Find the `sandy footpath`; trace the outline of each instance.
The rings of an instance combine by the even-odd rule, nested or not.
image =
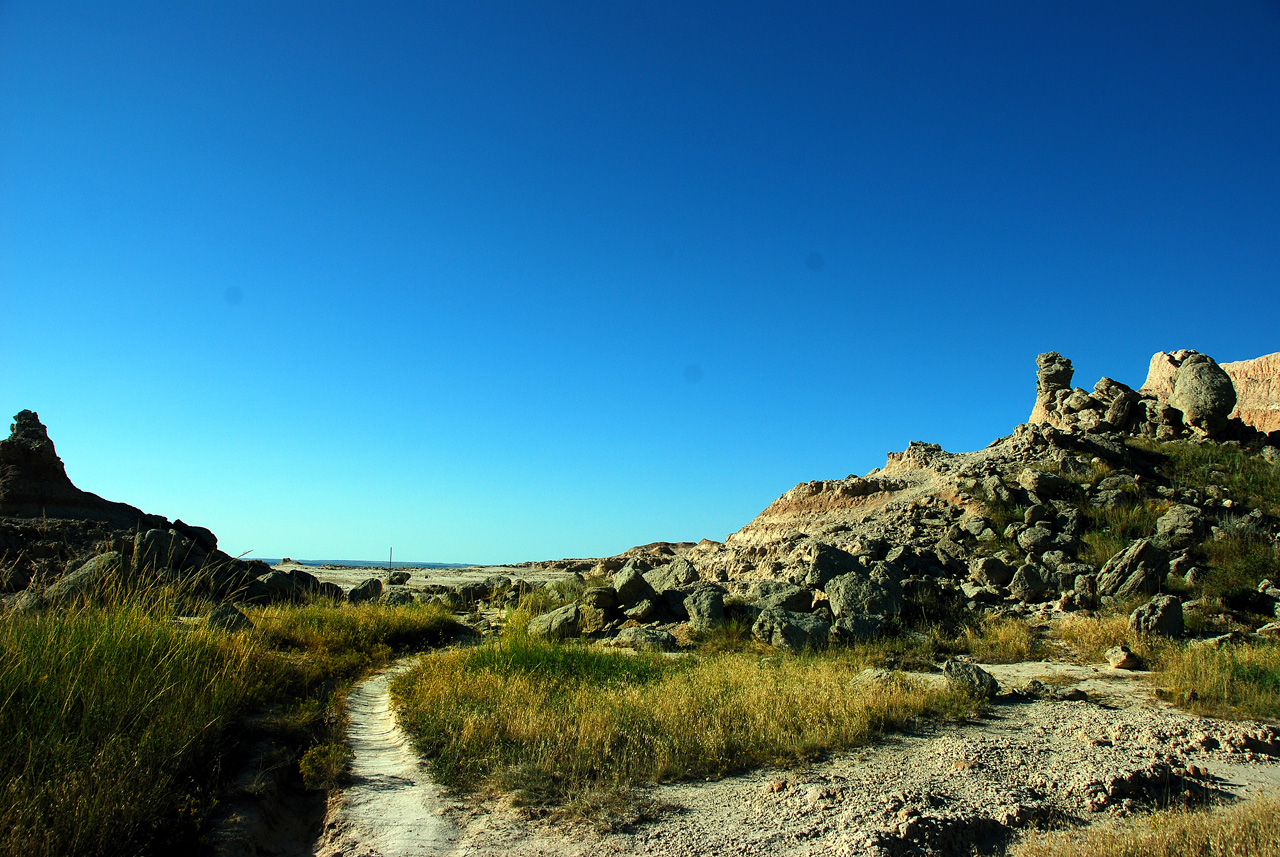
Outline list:
[[[393,571],[410,573],[408,585],[411,589],[433,584],[455,586],[462,583],[479,582],[490,576],[499,575],[526,580],[535,585],[539,585],[568,576],[565,572],[536,566],[528,567],[496,566],[474,566],[462,568],[425,568],[406,566],[395,566]],[[289,561],[271,567],[278,571],[302,570],[314,575],[323,582],[333,582],[347,591],[372,577],[385,581],[389,572],[386,568],[341,566],[311,566]]]
[[[673,808],[658,819],[625,832],[601,836],[584,827],[564,828],[528,821],[498,800],[475,806],[452,799],[430,785],[390,717],[385,673],[358,686],[350,706],[358,783],[343,795],[318,853],[326,857],[393,857],[428,854],[509,857],[540,855],[837,855],[958,854],[998,847],[1015,829],[1056,820],[1078,823],[1139,811],[1164,798],[1198,800],[1280,790],[1280,728],[1252,722],[1233,723],[1189,716],[1153,701],[1142,673],[1047,663],[989,666],[1005,686],[1020,686],[1033,677],[1086,689],[1091,701],[1001,700],[987,718],[963,724],[927,726],[917,734],[893,735],[876,745],[796,769],[771,769],[710,782],[684,782],[652,787],[649,797]]]

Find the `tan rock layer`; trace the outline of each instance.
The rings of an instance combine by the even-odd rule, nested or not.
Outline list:
[[[1237,405],[1231,416],[1237,417],[1247,424],[1263,432],[1280,431],[1280,352],[1248,360],[1220,364],[1231,378],[1238,397]]]

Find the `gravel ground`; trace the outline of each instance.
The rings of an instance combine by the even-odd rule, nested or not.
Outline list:
[[[984,720],[933,727],[916,734],[891,736],[879,744],[797,769],[761,771],[711,782],[684,782],[651,788],[649,797],[672,808],[657,819],[621,833],[599,835],[583,827],[565,828],[527,820],[498,800],[472,807],[427,787],[413,798],[433,817],[434,843],[427,851],[401,845],[378,831],[402,823],[383,806],[347,801],[344,815],[331,822],[323,857],[426,854],[514,857],[529,855],[693,855],[716,854],[824,855],[964,854],[997,850],[1018,830],[1036,824],[1079,823],[1141,811],[1164,801],[1183,802],[1280,790],[1280,728],[1253,722],[1223,722],[1190,716],[1152,701],[1142,675],[1092,667],[1037,663],[988,667],[1007,686],[1019,686],[1031,678],[1087,689],[1090,701],[1056,701],[1003,697]],[[421,765],[410,756],[401,775],[421,779]]]

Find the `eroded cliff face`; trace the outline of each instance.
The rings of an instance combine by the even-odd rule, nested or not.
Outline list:
[[[1238,397],[1237,405],[1232,415],[1262,432],[1280,431],[1280,352],[1252,359],[1220,364],[1233,381]]]

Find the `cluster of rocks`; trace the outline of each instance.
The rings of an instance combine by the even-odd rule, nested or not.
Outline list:
[[[1153,360],[1145,385],[1137,391],[1107,376],[1098,381],[1092,392],[1071,385],[1074,372],[1071,361],[1054,351],[1038,355],[1037,390],[1036,401],[1029,422],[1049,424],[1065,431],[1104,432],[1112,431],[1169,440],[1185,437],[1220,440],[1249,440],[1265,434],[1238,417],[1237,392],[1231,376],[1209,356],[1191,350],[1159,354]]]

